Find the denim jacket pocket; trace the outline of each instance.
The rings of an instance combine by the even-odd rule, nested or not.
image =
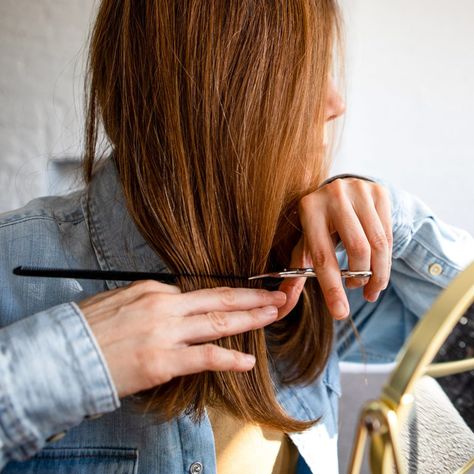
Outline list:
[[[7,464],[2,472],[5,474],[12,474],[16,473],[27,474],[40,474],[49,472],[57,474],[84,474],[88,473],[103,474],[136,474],[138,467],[138,450],[131,448],[59,448],[55,449],[49,448],[44,449],[34,457],[26,461],[21,462],[13,461]]]

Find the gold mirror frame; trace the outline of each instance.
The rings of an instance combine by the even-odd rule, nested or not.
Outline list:
[[[420,320],[397,356],[395,368],[384,385],[379,399],[365,404],[362,409],[354,443],[349,469],[349,474],[360,474],[366,443],[369,442],[369,455],[372,474],[406,474],[402,460],[400,446],[398,442],[400,427],[408,413],[414,399],[412,394],[415,382],[425,374],[435,378],[467,371],[474,369],[474,357],[452,362],[432,363],[432,361],[453,329],[474,301],[474,262],[454,278],[446,289],[441,292],[431,307]],[[457,472],[458,474],[466,473],[474,464],[474,457],[469,463]]]

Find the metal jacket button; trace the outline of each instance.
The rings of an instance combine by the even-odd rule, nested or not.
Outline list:
[[[434,263],[429,266],[429,273],[434,276],[437,276],[441,274],[443,270],[442,266],[437,263]]]
[[[201,474],[203,471],[203,467],[202,463],[198,462],[193,462],[195,463],[192,463],[189,469],[189,473],[192,474]]]

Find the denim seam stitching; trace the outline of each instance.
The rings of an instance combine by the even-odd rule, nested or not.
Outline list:
[[[112,384],[110,378],[111,376],[109,371],[104,362],[102,353],[99,350],[96,342],[91,335],[90,330],[86,325],[82,313],[74,302],[71,302],[70,305],[74,312],[77,316],[83,329],[86,334],[88,339],[92,346],[96,355],[99,360],[100,366],[102,370],[102,374],[105,378],[107,386],[109,390],[108,399],[112,402],[112,406],[116,408],[118,407],[116,396],[116,389]]]
[[[434,257],[442,262],[446,264],[446,266],[450,267],[456,271],[461,271],[462,269],[452,263],[452,262],[441,256],[440,256],[431,249],[426,246],[426,244],[417,238],[416,234],[415,233],[411,241],[413,241],[419,245],[430,255]]]

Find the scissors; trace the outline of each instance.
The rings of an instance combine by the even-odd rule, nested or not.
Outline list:
[[[308,277],[317,277],[317,275],[313,268],[286,268],[281,271],[277,272],[273,272],[252,276],[247,279],[249,280],[253,280],[265,278],[278,278],[276,279],[285,278]],[[341,278],[367,278],[372,275],[372,271],[350,271],[346,269],[341,269]]]

